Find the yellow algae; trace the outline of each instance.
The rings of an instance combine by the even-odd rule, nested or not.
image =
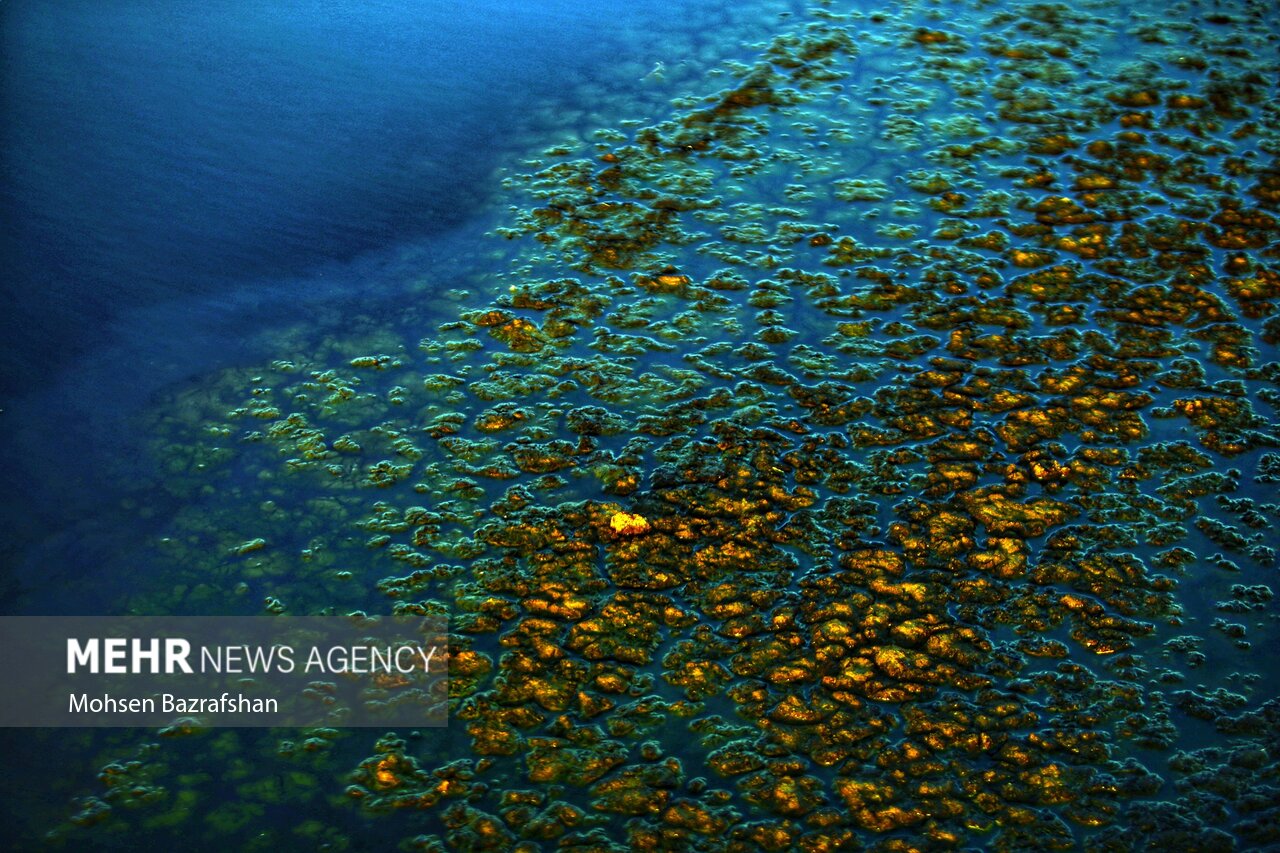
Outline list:
[[[1178,45],[1117,68],[1095,13],[1059,6],[792,12],[803,24],[642,121],[557,146],[509,175],[511,268],[463,300],[472,308],[421,337],[391,383],[391,363],[357,353],[401,350],[379,340],[341,349],[332,372],[294,355],[291,370],[209,410],[199,450],[174,450],[174,471],[237,459],[286,507],[292,492],[319,487],[342,499],[323,522],[289,511],[247,529],[275,543],[314,538],[307,560],[328,560],[327,574],[263,576],[288,587],[291,610],[354,596],[361,568],[411,562],[378,586],[403,614],[456,606],[459,635],[487,651],[451,654],[452,708],[467,733],[459,767],[366,766],[356,781],[371,809],[422,809],[425,848],[568,844],[570,827],[618,817],[618,841],[641,849],[1071,847],[1085,825],[1118,849],[1151,843],[1123,809],[1151,793],[1138,768],[1173,740],[1174,665],[1204,652],[1179,635],[1176,581],[1198,557],[1210,567],[1196,581],[1266,567],[1271,512],[1245,492],[1271,476],[1260,461],[1267,443],[1274,340],[1274,182],[1261,176],[1266,88],[1245,73],[1210,79],[1202,71],[1237,65],[1235,46],[1204,36],[1206,60],[1189,45],[1191,28],[1131,27]],[[1179,705],[1226,727],[1250,724],[1205,688]],[[199,557],[199,521],[188,520],[190,542],[170,546],[214,576],[235,540],[219,539],[215,557]],[[1203,533],[1215,558],[1172,549]],[[323,585],[343,566],[351,593]],[[685,778],[685,764],[710,768],[709,778]]]
[[[629,513],[620,511],[613,514],[610,519],[610,528],[620,535],[626,536],[635,535],[647,532],[650,528],[650,524],[646,518],[638,514]]]

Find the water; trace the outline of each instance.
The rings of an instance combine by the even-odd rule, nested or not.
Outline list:
[[[96,613],[121,596],[125,578],[143,576],[156,558],[146,547],[181,507],[150,488],[155,471],[136,417],[162,394],[180,393],[222,367],[275,357],[292,329],[338,328],[348,314],[373,312],[393,321],[409,290],[425,302],[474,267],[494,218],[495,169],[546,140],[564,116],[584,116],[597,105],[580,101],[583,83],[639,79],[663,53],[650,36],[672,23],[662,0],[406,2],[396,0],[175,3],[164,0],[17,1],[0,4],[0,258],[5,308],[1,313],[0,437],[7,461],[0,472],[0,593],[5,613]],[[71,797],[85,793],[98,767],[135,748],[129,731],[90,738],[40,731],[4,733],[6,817],[16,846],[37,845],[42,834],[65,818]],[[39,787],[24,783],[51,758],[76,769]],[[298,825],[318,807],[312,803],[269,816],[276,826]],[[685,3],[686,12],[715,4]]]
[[[18,845],[125,849],[200,841],[216,849],[430,849],[475,847],[497,825],[547,848],[592,831],[635,848],[753,849],[752,827],[831,847],[937,843],[1041,849],[1053,840],[1210,850],[1230,830],[1241,846],[1275,841],[1262,779],[1275,777],[1275,704],[1274,485],[1263,461],[1275,446],[1274,295],[1263,277],[1270,215],[1235,226],[1218,209],[1275,210],[1274,185],[1258,151],[1277,150],[1265,82],[1276,80],[1274,17],[1249,0],[1171,13],[1156,3],[903,2],[889,11],[787,1],[607,3],[293,4],[23,3],[3,7],[5,349],[0,599],[6,612],[297,612],[444,608],[480,676],[459,671],[451,726],[410,734],[389,786],[368,771],[388,748],[373,730],[342,730],[313,754],[293,731],[220,729],[176,739],[145,730],[3,732],[5,812]],[[705,836],[676,835],[705,806]],[[1195,831],[1162,837],[1153,814]],[[1066,216],[1067,200],[1102,218]]]
[[[620,34],[658,12],[657,2],[592,4],[479,2],[465,4],[384,2],[357,4],[319,2],[176,4],[155,1],[8,3],[0,12],[4,46],[3,209],[7,291],[11,301],[2,329],[11,351],[3,386],[9,393],[41,385],[69,359],[101,343],[120,308],[188,295],[218,293],[247,280],[289,276],[452,227],[472,214],[507,138],[527,126],[526,116],[557,102],[567,85],[610,60],[602,32]]]
[[[648,68],[643,38],[666,12],[658,0],[580,4],[567,2],[373,3],[317,2],[179,4],[157,0],[16,4],[0,6],[3,47],[0,213],[5,296],[2,433],[11,460],[1,475],[9,563],[24,566],[21,584],[46,583],[100,562],[68,520],[110,512],[122,487],[146,473],[129,416],[163,386],[270,353],[273,327],[318,320],[323,305],[366,309],[394,299],[411,275],[443,278],[480,244],[500,163],[528,147],[531,128],[554,123],[555,114],[591,106],[574,102],[575,85],[616,76],[620,58]],[[82,547],[31,551],[31,539],[60,543],[69,536]]]

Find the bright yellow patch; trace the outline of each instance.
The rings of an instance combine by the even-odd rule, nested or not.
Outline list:
[[[611,528],[620,535],[634,535],[646,532],[650,526],[648,521],[641,515],[622,512],[617,512],[611,517],[610,524]]]

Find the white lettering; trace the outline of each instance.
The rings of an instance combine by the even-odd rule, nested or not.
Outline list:
[[[192,674],[193,671],[187,660],[191,650],[190,644],[187,640],[179,638],[167,638],[165,642],[165,648],[166,664],[165,669],[166,673],[173,674],[175,665],[187,674]]]
[[[413,671],[414,665],[412,657],[416,649],[410,646],[402,646],[396,649],[395,656],[395,665],[398,672],[405,673]],[[402,661],[401,654],[408,653],[411,659],[409,665],[405,666]]]
[[[159,672],[160,664],[160,644],[158,639],[153,638],[148,641],[146,649],[143,649],[143,641],[138,638],[132,638],[132,657],[131,672],[138,673],[142,671],[142,661],[150,661],[150,672],[154,674]]]
[[[87,645],[83,645],[74,638],[67,638],[67,671],[69,675],[75,672],[77,665],[87,665],[91,673],[98,673],[98,642],[97,638],[86,640]]]
[[[103,672],[111,674],[126,674],[130,669],[124,662],[128,656],[128,641],[123,638],[109,638],[104,641],[104,659]]]

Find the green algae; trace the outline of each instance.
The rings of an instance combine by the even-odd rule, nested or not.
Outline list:
[[[250,827],[261,804],[341,793],[364,813],[431,816],[409,849],[514,849],[518,843],[653,849],[869,849],[1214,847],[1230,828],[1249,844],[1274,844],[1275,805],[1259,801],[1249,779],[1273,771],[1277,704],[1243,674],[1275,632],[1220,615],[1274,611],[1263,571],[1275,568],[1274,507],[1236,494],[1276,478],[1275,294],[1276,182],[1262,156],[1277,149],[1262,82],[1264,30],[1221,37],[1133,7],[1129,28],[1151,48],[1139,62],[1108,49],[1107,7],[906,4],[891,12],[842,14],[821,3],[708,82],[685,76],[675,105],[549,148],[506,177],[510,271],[465,296],[458,316],[406,335],[355,329],[253,371],[230,371],[161,417],[168,488],[202,506],[180,514],[163,548],[175,583],[133,607],[208,607],[240,583],[270,612],[363,607],[452,614],[451,693],[460,760],[392,734],[326,778],[242,783],[243,808],[212,807],[205,820],[224,834]],[[103,826],[135,807],[155,826],[192,820],[193,789],[156,787],[164,763],[153,755],[107,775],[72,823]],[[1177,670],[1148,671],[1160,656],[1191,669],[1212,661],[1223,675],[1187,690]],[[1225,736],[1221,746],[1171,754],[1196,720]],[[272,747],[286,761],[327,754],[336,734]],[[1217,612],[1199,612],[1181,593],[1204,587]],[[1171,784],[1188,802],[1156,799]]]

